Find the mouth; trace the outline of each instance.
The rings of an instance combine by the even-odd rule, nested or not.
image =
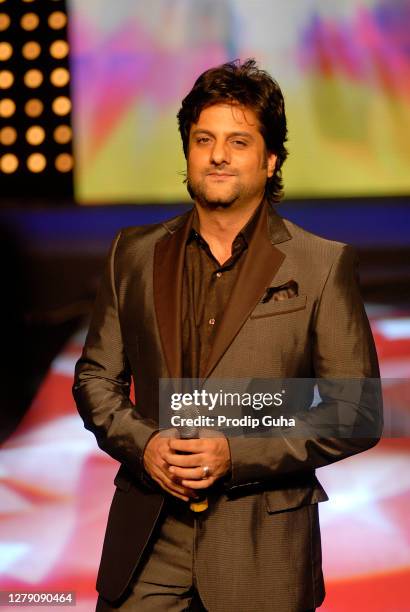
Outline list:
[[[234,174],[224,173],[214,172],[212,172],[207,174],[207,176],[209,176],[219,178],[227,178],[235,176]]]

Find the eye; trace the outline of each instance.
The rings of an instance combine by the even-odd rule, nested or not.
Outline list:
[[[232,143],[233,144],[236,146],[243,147],[247,146],[247,143],[245,141],[239,140],[233,140]]]
[[[209,137],[202,136],[204,137],[198,137],[196,138],[196,142],[199,144],[205,144],[211,141]]]

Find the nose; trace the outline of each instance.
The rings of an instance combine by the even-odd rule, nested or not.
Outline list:
[[[220,165],[224,163],[230,164],[230,157],[229,153],[228,148],[223,141],[216,140],[211,150],[211,157],[210,162],[216,165]]]

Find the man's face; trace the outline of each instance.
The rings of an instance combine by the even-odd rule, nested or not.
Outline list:
[[[201,113],[197,123],[192,124],[189,137],[187,168],[188,185],[192,196],[201,206],[213,209],[219,207],[227,208],[235,204],[257,203],[262,199],[267,179],[273,175],[276,159],[274,154],[267,153],[265,143],[259,128],[259,122],[253,110],[236,104],[222,103],[205,108]]]

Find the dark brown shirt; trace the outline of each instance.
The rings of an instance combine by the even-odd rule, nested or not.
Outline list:
[[[262,203],[235,238],[232,245],[230,258],[221,265],[213,255],[207,243],[199,233],[199,219],[195,209],[191,231],[187,241],[184,266],[182,298],[182,340],[183,368],[182,375],[186,378],[198,378],[205,368],[213,342],[219,326],[223,324],[223,313],[246,256],[249,244],[251,239],[258,239],[254,231],[264,203]]]

